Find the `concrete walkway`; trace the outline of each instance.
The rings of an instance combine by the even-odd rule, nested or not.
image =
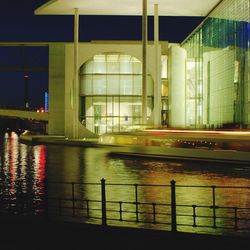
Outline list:
[[[120,156],[143,157],[157,158],[187,161],[201,161],[239,164],[250,165],[250,156],[249,152],[250,148],[250,137],[241,135],[233,136],[231,135],[227,136],[227,141],[230,141],[232,147],[236,147],[227,149],[219,148],[187,148],[184,146],[154,146],[150,145],[146,146],[142,144],[128,144],[116,143],[112,144],[104,143],[100,143],[97,138],[69,139],[62,136],[53,136],[31,135],[27,135],[19,137],[22,143],[39,144],[50,144],[70,146],[91,147],[97,147],[106,148],[109,153]],[[133,134],[124,134],[119,134],[109,135],[112,137],[119,137],[119,141],[126,141],[128,137],[133,137]],[[212,138],[211,135],[207,135],[212,140],[216,142],[221,142],[221,135],[214,134]],[[189,139],[195,140],[199,140],[205,135],[201,135],[200,139],[197,136],[194,132],[193,138],[188,132]],[[168,133],[168,139],[177,140],[176,133]],[[143,139],[148,138],[139,133],[137,138],[141,137]],[[157,141],[161,140],[164,141],[164,137],[158,136]],[[244,146],[244,150],[240,149]]]
[[[145,250],[150,249],[197,249],[201,250],[209,249],[228,250],[233,249],[242,250],[249,249],[250,237],[221,236],[185,233],[173,233],[165,231],[111,227],[104,227],[96,225],[68,223],[64,222],[47,222],[28,219],[16,220],[5,220],[1,217],[0,222],[1,226],[0,233],[0,240],[1,238],[0,249],[4,250],[61,250],[108,249],[108,250],[115,249],[119,250],[122,249],[130,250],[134,249],[136,250],[141,249]]]

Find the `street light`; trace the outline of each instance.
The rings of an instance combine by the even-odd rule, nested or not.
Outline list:
[[[29,108],[28,95],[28,82],[29,76],[28,75],[24,75],[25,85],[25,92],[24,96],[25,108]]]

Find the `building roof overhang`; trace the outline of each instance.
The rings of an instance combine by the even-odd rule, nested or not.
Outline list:
[[[51,0],[35,10],[35,14],[40,15],[73,15],[76,8],[79,10],[79,14],[84,15],[113,15],[136,16],[142,16],[142,0]],[[154,11],[154,4],[158,3],[159,7],[159,16],[205,16],[222,0],[148,0],[148,15],[153,15]]]

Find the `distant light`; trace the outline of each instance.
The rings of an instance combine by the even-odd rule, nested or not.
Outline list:
[[[30,77],[28,75],[24,75],[24,79],[25,77],[26,79]]]
[[[36,112],[40,113],[41,111],[42,113],[45,112],[43,107],[40,107],[39,110],[38,108]]]
[[[45,92],[45,112],[48,112],[48,100],[49,96],[48,98],[48,94],[49,93]]]

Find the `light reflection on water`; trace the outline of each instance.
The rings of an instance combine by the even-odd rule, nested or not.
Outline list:
[[[33,213],[38,213],[41,208],[44,197],[44,186],[45,172],[49,182],[56,181],[78,182],[91,183],[100,183],[101,178],[105,178],[107,183],[125,184],[154,184],[169,185],[171,180],[174,179],[177,185],[222,186],[250,186],[250,175],[249,166],[243,166],[221,165],[209,163],[192,163],[141,159],[109,157],[106,149],[94,148],[68,147],[64,146],[50,145],[46,146],[42,145],[27,145],[19,143],[18,138],[13,132],[0,139],[0,155],[1,159],[0,164],[0,179],[2,187],[1,193],[5,198],[13,201],[13,206],[17,206],[20,201],[24,202],[23,197],[28,198],[24,205],[25,209],[32,209]],[[212,205],[212,188],[191,188],[181,187],[177,189],[177,204],[181,204]],[[227,206],[250,207],[250,194],[248,190],[229,189],[216,189],[216,205]],[[170,203],[170,187],[138,187],[139,201],[151,203],[155,202]],[[134,185],[129,186],[107,186],[107,199],[110,200],[121,201],[119,200],[135,202],[135,194]],[[100,186],[77,186],[76,189],[79,193],[77,198],[100,199]],[[65,185],[58,188],[50,188],[49,193],[62,196],[71,194],[71,188]],[[177,208],[177,212],[184,212],[181,208]],[[127,216],[128,219],[135,216],[132,214]]]
[[[0,139],[0,183],[2,200],[11,201],[8,205],[7,209],[13,209],[21,205],[25,214],[25,210],[29,210],[36,214],[40,209],[44,194],[44,186],[46,155],[46,147],[42,145],[33,147],[22,144],[19,143],[17,135],[12,131],[10,134],[6,133],[3,138]]]

